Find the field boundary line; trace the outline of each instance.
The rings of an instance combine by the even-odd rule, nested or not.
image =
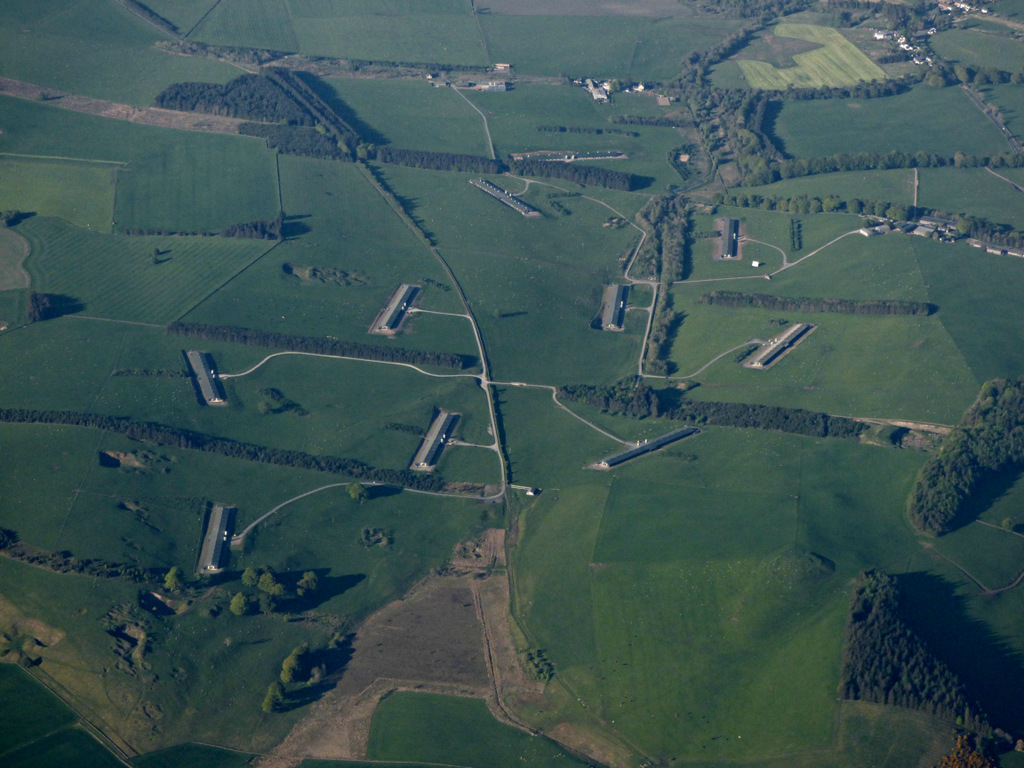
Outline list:
[[[287,355],[295,355],[345,360],[386,365],[391,365],[410,368],[424,375],[436,378],[470,378],[479,379],[481,375],[470,373],[446,374],[434,373],[421,369],[414,364],[396,361],[378,360],[373,359],[324,353],[315,353],[296,350],[287,350],[270,354],[246,371],[232,374],[218,374],[218,378],[223,379],[242,377],[254,372],[270,360],[276,357]]]
[[[76,314],[67,315],[67,317],[76,319],[98,321],[115,323],[155,328],[160,329],[166,329],[167,325],[156,324],[137,321],[133,321]]]
[[[222,283],[216,287],[179,315],[174,319],[177,321],[186,316],[211,298],[225,287],[231,282],[257,263],[274,250],[285,241],[279,240],[269,248],[229,277]]]
[[[482,119],[490,153],[490,159],[496,159],[496,156],[492,139],[489,129],[488,121],[486,115],[467,97],[463,94],[459,88],[453,87],[456,93],[480,115]]]
[[[59,161],[86,164],[112,165],[126,168],[129,162],[123,161],[105,160],[89,158],[79,158],[63,156],[56,156],[16,153],[0,152],[0,158],[8,157],[35,160]]]
[[[213,4],[191,28],[181,36],[181,40],[186,40],[193,31],[200,26],[213,11],[218,7],[222,0],[216,0]]]
[[[489,65],[493,65],[486,39],[479,17],[476,4],[476,0],[470,0],[471,6],[471,12],[475,22],[485,59]]]

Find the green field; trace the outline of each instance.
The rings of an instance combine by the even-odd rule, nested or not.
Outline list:
[[[52,216],[61,218],[79,227],[99,232],[110,232],[113,215],[116,166],[103,163],[48,161],[31,158],[3,157],[0,161],[0,193],[6,205],[24,211],[30,211],[42,216]]]
[[[1007,182],[985,169],[920,169],[918,205],[956,214],[965,214],[1002,224],[1007,224],[1016,230],[1024,229],[1024,194],[1014,188]],[[994,172],[1011,179],[1000,169]],[[1020,183],[1016,178],[1011,178],[1015,182]]]
[[[482,118],[453,88],[435,87],[422,81],[340,78],[329,80],[331,87],[341,100],[358,115],[358,119],[389,144],[403,148],[490,156]]]
[[[680,183],[680,177],[668,162],[671,150],[696,140],[681,135],[676,129],[609,125],[609,117],[620,114],[663,115],[667,110],[657,108],[652,96],[644,94],[616,94],[612,104],[598,105],[585,90],[541,84],[525,84],[508,93],[471,92],[466,95],[487,117],[490,132],[499,158],[514,152],[546,150],[571,150],[584,152],[613,151],[626,153],[628,160],[594,161],[587,163],[647,177],[650,185],[642,191],[647,194],[662,192],[666,186]],[[616,129],[640,133],[639,137],[610,133],[582,133],[538,131],[536,127],[553,125],[589,129]]]
[[[567,200],[574,215],[531,219],[519,216],[469,185],[467,174],[435,173],[385,166],[386,177],[400,195],[420,201],[416,213],[434,235],[442,254],[457,273],[480,325],[495,380],[524,380],[557,385],[573,375],[588,381],[621,377],[639,357],[639,336],[634,333],[607,333],[591,330],[590,323],[599,310],[603,286],[617,279],[621,267],[617,258],[635,245],[635,230],[602,228],[611,212],[586,200]],[[545,187],[532,186],[525,199],[534,206],[546,207]],[[525,339],[545,339],[543,344],[522,343]],[[512,186],[506,178],[497,181]]]
[[[787,436],[710,430],[671,453],[666,452],[618,470],[599,486],[564,488],[543,498],[527,511],[516,561],[521,617],[535,641],[554,660],[559,678],[601,718],[650,754],[705,763],[780,755],[796,746],[830,749],[840,633],[846,609],[846,579],[870,562],[887,562],[916,546],[902,522],[902,499],[922,456],[865,447],[846,441],[821,442]]]
[[[1024,68],[1024,45],[1011,37],[968,29],[953,29],[934,35],[930,40],[930,44],[935,52],[947,60],[962,63],[970,67],[995,67],[1003,71],[1016,72]],[[1009,32],[1006,28],[1001,28],[1004,33]]]
[[[736,194],[743,193],[788,198],[802,196],[824,198],[830,195],[837,195],[844,201],[854,199],[883,201],[908,205],[913,204],[913,170],[905,169],[872,171],[854,171],[825,174],[789,179],[763,186],[737,188],[730,191]],[[920,201],[921,206],[928,204]]]
[[[465,0],[431,0],[427,3],[389,2],[383,8],[374,3],[345,3],[332,0],[224,0],[206,17],[190,38],[214,44],[265,48],[316,55],[361,59],[486,65],[488,61],[469,2]]]
[[[920,84],[909,92],[896,96],[870,99],[786,101],[775,122],[774,131],[788,155],[796,157],[814,157],[839,153],[904,151],[937,153],[952,157],[958,150],[970,154],[995,154],[1006,150],[1006,143],[995,126],[973,106],[959,88],[950,87],[936,89]]]
[[[230,225],[260,219],[273,222],[280,210],[275,154],[260,139],[193,134],[192,140],[173,143],[140,157],[118,171],[115,222],[117,231],[136,229],[178,232],[218,232]]]
[[[3,0],[0,4],[0,70],[7,77],[78,94],[128,103],[140,107],[150,106],[153,99],[168,84],[181,81],[206,81],[225,82],[238,75],[236,69],[215,60],[168,55],[156,49],[153,43],[167,39],[165,35],[125,9],[113,3],[96,3],[91,0],[38,0],[28,8],[18,0]]]
[[[490,768],[509,768],[525,764],[533,766],[574,766],[582,763],[544,737],[530,735],[495,720],[482,700],[418,693],[398,692],[383,700],[374,715],[366,757],[374,760],[417,761],[435,763],[446,761],[465,766],[486,766]]]
[[[1013,133],[1018,136],[1024,133],[1024,88],[1011,84],[983,86],[981,91],[986,102],[993,104],[997,107],[1008,129]]]
[[[28,673],[13,664],[0,665],[0,713],[6,725],[0,739],[0,756],[43,737],[57,730],[73,725],[78,719],[72,710],[58,698],[30,677]]]
[[[859,81],[881,80],[886,78],[885,72],[864,55],[858,48],[835,29],[807,24],[783,23],[774,28],[775,36],[794,38],[822,46],[812,51],[792,54],[796,67],[780,69],[767,62],[738,58],[737,62],[751,87],[760,89],[783,90],[790,86],[816,88],[826,86],[839,86],[855,84]]]
[[[178,768],[183,765],[195,766],[193,768],[247,768],[255,756],[249,753],[232,751],[196,744],[183,744],[174,747],[138,756],[130,763],[137,768]]]
[[[82,313],[91,316],[164,324],[178,318],[212,291],[269,250],[274,244],[266,241],[222,238],[138,237],[99,234],[71,226],[57,219],[32,218],[18,226],[18,230],[30,243],[32,252],[26,264],[34,290],[71,296],[82,304]]]

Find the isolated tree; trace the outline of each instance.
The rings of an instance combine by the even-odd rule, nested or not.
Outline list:
[[[275,575],[269,569],[260,576],[257,583],[257,587],[262,591],[272,596],[279,597],[285,595],[285,589],[283,585],[277,581]]]
[[[368,493],[366,489],[362,484],[354,482],[348,485],[347,489],[349,494],[352,499],[362,504],[368,497]]]
[[[297,584],[297,595],[302,596],[309,592],[313,592],[317,589],[318,583],[318,578],[316,573],[312,571],[306,571]]]
[[[164,587],[167,591],[176,592],[180,591],[184,584],[184,583],[179,566],[173,566],[168,571],[164,579]]]
[[[229,605],[229,609],[235,616],[243,616],[250,612],[250,600],[244,593],[238,592],[232,599]]]
[[[280,682],[275,681],[269,686],[265,697],[262,704],[262,712],[269,713],[279,710],[285,699],[285,694],[284,689]]]
[[[1001,525],[1002,528],[1007,531],[1011,531],[1013,526],[1012,527],[1012,522],[1011,518],[1007,517],[1002,520]]]
[[[290,683],[303,674],[305,663],[305,659],[308,652],[308,646],[304,644],[295,648],[283,662],[280,677],[282,683]]]
[[[259,574],[255,568],[247,567],[243,572],[241,580],[244,586],[250,587],[255,587],[259,579]]]

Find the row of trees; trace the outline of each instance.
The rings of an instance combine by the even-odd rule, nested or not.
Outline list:
[[[159,14],[146,5],[136,0],[114,0],[119,4],[145,19],[152,24],[162,29],[177,38],[181,33],[177,26],[172,22]]]
[[[684,127],[683,122],[671,118],[635,115],[618,115],[610,118],[610,122],[614,124],[637,125],[653,127],[680,128]]]
[[[445,490],[446,484],[442,477],[412,471],[376,468],[355,459],[327,456],[257,445],[152,422],[142,422],[123,417],[72,411],[52,411],[3,408],[0,412],[0,423],[15,423],[54,424],[95,428],[122,434],[132,439],[180,448],[207,452],[238,459],[349,476],[362,480],[435,492]]]
[[[584,385],[568,385],[558,388],[558,396],[570,402],[580,402],[599,409],[604,413],[619,414],[641,419],[650,416],[662,417],[695,425],[712,425],[773,430],[816,437],[856,438],[867,426],[852,419],[799,409],[739,403],[728,403],[680,399],[678,390],[659,391],[651,388],[641,381],[634,385],[628,381],[606,386]]]
[[[718,290],[701,295],[699,301],[703,304],[735,308],[740,307],[754,307],[779,311],[822,312],[867,315],[927,315],[937,311],[937,306],[928,303],[900,300],[859,300],[824,298],[788,297],[763,294]]]
[[[160,108],[204,113],[265,122],[310,126],[314,124],[313,116],[305,109],[270,77],[254,74],[245,74],[225,84],[198,82],[183,82],[171,84],[155,97],[154,105]]]
[[[353,158],[355,150],[361,140],[359,134],[339,115],[337,111],[324,101],[303,78],[303,74],[282,68],[266,67],[260,71],[299,104],[313,119],[316,126],[326,132],[344,152],[349,160]]]
[[[158,582],[161,573],[152,569],[145,569],[133,564],[116,563],[94,558],[79,558],[67,550],[57,551],[42,550],[22,543],[17,532],[11,529],[0,528],[0,552],[3,556],[57,573],[66,574],[84,575],[97,578],[122,579],[137,584]]]
[[[268,147],[281,153],[314,158],[346,161],[351,159],[351,155],[345,146],[330,138],[324,130],[318,130],[314,127],[259,123],[241,123],[238,130],[240,134],[264,138]]]
[[[1014,381],[999,379],[988,382],[982,387],[977,399],[958,424],[943,440],[940,450],[922,466],[908,500],[908,518],[917,530],[932,535],[943,535],[969,522],[981,512],[971,501],[971,496],[984,484],[995,480],[1003,473],[1019,473],[1024,467],[1024,377]]]
[[[900,221],[909,220],[932,212],[928,209],[884,201],[853,198],[845,200],[834,194],[823,197],[800,195],[788,197],[777,195],[764,195],[740,190],[727,193],[717,193],[713,199],[715,203],[738,207],[802,214],[845,211],[850,213],[874,215]]]
[[[597,135],[608,134],[623,135],[631,137],[639,137],[639,132],[610,128],[600,128],[576,126],[546,125],[539,125],[535,127],[538,132],[559,133],[569,133],[592,134]],[[617,122],[613,117],[611,122]]]
[[[131,236],[170,236],[193,237],[227,237],[247,239],[279,240],[283,239],[283,214],[279,214],[274,220],[256,220],[229,225],[219,232],[185,231],[137,227],[133,228],[123,228],[121,233]]]
[[[658,285],[657,305],[648,340],[644,361],[644,370],[651,375],[663,376],[669,373],[668,353],[671,347],[671,342],[683,318],[681,314],[674,312],[672,293],[663,285]]]
[[[637,216],[638,221],[648,233],[633,266],[638,275],[657,279],[662,282],[673,282],[686,279],[691,271],[692,223],[692,208],[682,196],[662,195],[651,198]]]
[[[332,338],[303,336],[234,326],[175,322],[167,326],[167,333],[188,337],[319,354],[334,355],[386,362],[397,362],[460,369],[471,367],[478,362],[474,356],[443,352],[433,352],[350,342]]]
[[[874,569],[861,575],[853,592],[847,625],[840,682],[840,694],[843,698],[897,706],[920,711],[956,722],[981,733],[990,734],[991,729],[979,707],[971,701],[961,681],[947,665],[929,652],[900,616],[898,586],[895,577]]]

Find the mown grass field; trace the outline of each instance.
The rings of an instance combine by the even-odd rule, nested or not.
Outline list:
[[[674,343],[671,358],[681,375],[690,375],[719,354],[749,340],[771,338],[789,323],[810,321],[819,327],[770,369],[759,371],[744,368],[728,355],[695,378],[702,384],[692,395],[700,400],[752,401],[814,409],[836,414],[906,418],[955,423],[983,380],[964,356],[979,346],[949,333],[947,323],[958,323],[957,309],[943,304],[922,274],[918,248],[925,240],[899,235],[872,238],[850,235],[768,282],[753,280],[678,284],[673,290],[676,311],[686,313]],[[714,307],[698,303],[701,294],[718,289],[791,296],[930,301],[940,308],[934,315],[877,317]],[[921,377],[940,368],[946,375],[925,389],[920,386]],[[939,254],[943,246],[930,243]],[[954,250],[965,255],[964,246]]]
[[[134,758],[131,764],[137,768],[177,768],[185,764],[199,768],[246,768],[255,756],[249,753],[226,750],[197,744],[190,743],[152,752]]]
[[[1024,47],[1019,40],[1006,36],[969,29],[951,29],[935,35],[930,39],[930,44],[935,52],[947,60],[962,63],[969,67],[995,67],[1003,71],[1016,72],[1024,68]],[[1011,31],[1003,27],[1004,32]]]
[[[46,737],[42,741],[4,755],[4,764],[10,768],[36,768],[49,765],[74,764],[86,768],[117,768],[123,764],[118,760],[90,734],[79,728],[63,729]]]
[[[522,543],[516,554],[519,613],[538,646],[546,648],[560,678],[603,720],[653,755],[711,763],[832,747],[834,692],[846,606],[846,579],[873,562],[889,562],[916,546],[902,519],[902,501],[923,455],[861,446],[853,441],[817,441],[780,434],[710,430],[672,454],[665,451],[601,476],[601,486],[563,487],[526,511]]]
[[[526,84],[512,91],[504,93],[471,92],[465,95],[486,115],[496,152],[503,157],[511,153],[542,150],[613,151],[625,153],[629,159],[609,161],[587,161],[591,164],[647,177],[650,185],[642,190],[645,195],[659,193],[669,185],[680,183],[681,179],[669,163],[670,151],[684,144],[692,144],[694,139],[683,136],[677,130],[669,128],[609,124],[609,117],[622,114],[661,115],[666,111],[657,107],[652,96],[637,94],[616,94],[611,105],[598,105],[585,90],[540,84]],[[583,133],[538,131],[536,127],[553,125],[589,129],[612,129],[640,133],[639,137],[613,133]]]
[[[1024,194],[1012,187],[1009,183],[983,168],[975,169],[951,169],[919,169],[919,205],[957,214],[965,214],[1008,225],[1015,229],[1024,229]],[[1015,182],[1021,183],[999,169],[997,173]]]
[[[982,87],[981,91],[986,102],[994,104],[999,110],[1008,129],[1018,137],[1024,130],[1024,90],[1012,84],[1004,84],[1002,85],[991,85]]]
[[[192,39],[216,44],[266,48],[307,54],[361,59],[486,65],[488,61],[469,3],[464,0],[433,0],[428,3],[390,3],[383,8],[376,4],[346,4],[316,0],[289,1],[285,0],[227,0],[218,5],[194,31]]]
[[[117,172],[117,189],[115,219],[115,230],[146,229],[177,232],[218,232],[230,225],[260,219],[273,222],[280,210],[275,153],[267,149],[262,139],[193,134],[188,141],[172,143],[139,157]]]
[[[433,87],[430,83],[421,81],[338,78],[329,81],[332,89],[343,102],[358,115],[358,119],[395,147],[488,156],[489,152],[483,120],[454,89],[443,87]]]
[[[783,23],[776,26],[773,31],[776,36],[793,38],[819,44],[822,48],[793,55],[796,67],[781,69],[766,62],[738,58],[737,62],[751,87],[760,89],[783,90],[790,86],[805,87],[840,86],[854,84],[861,80],[885,80],[885,72],[875,64],[837,30],[808,24]]]
[[[8,206],[40,215],[61,218],[77,226],[97,232],[110,232],[113,215],[116,166],[108,164],[49,161],[28,158],[2,157],[0,161],[0,195]]]
[[[6,725],[0,740],[0,756],[63,728],[67,728],[77,722],[78,718],[67,705],[37,682],[25,671],[12,664],[0,665],[0,712]]]
[[[478,355],[469,322],[462,318],[423,314],[408,316],[401,333],[392,338],[367,335],[372,322],[401,282],[423,286],[416,306],[431,311],[457,313],[465,312],[442,267],[422,242],[411,231],[354,165],[290,157],[280,158],[284,205],[291,218],[286,223],[287,241],[186,316],[189,322],[223,323],[301,335],[332,336],[353,341]],[[304,280],[283,270],[286,263],[294,270],[314,267],[335,272],[323,281]],[[410,198],[416,216],[418,201]],[[423,194],[435,195],[434,190],[423,190]]]
[[[266,241],[223,238],[137,237],[99,234],[76,228],[56,219],[32,218],[19,225],[18,230],[30,243],[32,252],[26,264],[34,290],[71,296],[83,305],[82,314],[105,318],[165,324],[185,313],[209,293],[269,250],[274,244]]]
[[[822,198],[835,194],[845,201],[853,199],[876,200],[911,205],[913,201],[913,170],[905,169],[842,172],[789,179],[763,186],[736,188],[731,192],[790,198],[803,195]],[[923,200],[919,200],[920,205],[926,205]]]
[[[153,44],[167,37],[127,10],[112,3],[95,3],[90,0],[40,0],[29,7],[17,0],[4,0],[0,5],[0,70],[8,77],[79,94],[128,103],[140,107],[150,106],[154,97],[168,84],[181,81],[206,81],[225,82],[236,76],[238,71],[226,64],[209,59],[174,56],[159,51]]]
[[[973,106],[958,87],[935,88],[921,84],[909,92],[896,96],[872,99],[787,101],[775,121],[774,133],[788,154],[797,157],[814,157],[846,152],[926,151],[951,156],[960,150],[968,154],[996,154],[1006,150],[1006,143],[995,126]]]
[[[565,203],[574,213],[570,216],[522,217],[471,186],[467,174],[431,173],[388,166],[382,170],[398,195],[419,201],[416,214],[433,234],[441,252],[458,275],[482,331],[496,380],[520,380],[556,384],[571,376],[595,381],[623,376],[639,355],[639,336],[629,333],[605,333],[589,328],[599,310],[603,286],[616,280],[622,268],[619,259],[635,246],[635,230],[605,228],[601,226],[612,214],[608,209],[582,199],[566,198]],[[547,194],[559,189],[532,185],[526,201],[538,207],[547,208]],[[500,183],[513,187],[508,179],[496,179]],[[544,344],[531,343],[544,338]]]
[[[439,762],[452,761],[464,765],[483,765],[504,768],[526,764],[533,766],[580,766],[580,761],[544,737],[530,735],[495,720],[482,700],[422,693],[398,692],[383,700],[374,715],[367,752],[367,758],[379,760]]]

